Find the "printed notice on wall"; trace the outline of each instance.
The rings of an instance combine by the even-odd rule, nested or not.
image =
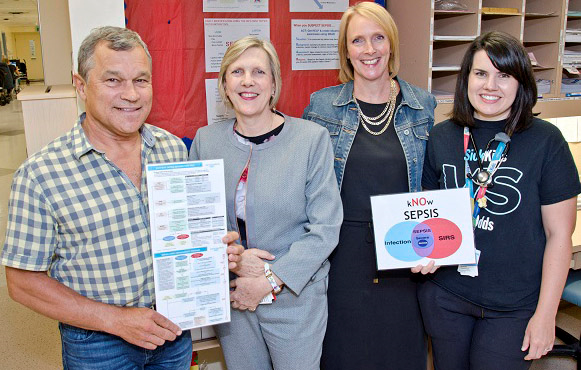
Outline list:
[[[185,330],[230,321],[229,281],[226,245],[220,240],[226,233],[226,214],[223,160],[214,160],[147,165],[147,185],[148,189],[153,263],[157,311]]]
[[[223,101],[221,96],[219,93],[217,83],[218,85],[218,79],[206,79],[205,82],[206,97],[207,119],[207,124],[219,123],[224,121],[235,117],[233,109],[227,107]]]
[[[292,42],[292,70],[320,70],[339,69],[338,42],[339,24],[340,20],[291,20],[292,28],[291,32]]]
[[[29,40],[29,44],[30,52],[31,59],[36,59],[36,52],[35,41],[33,40]]]
[[[371,201],[375,239],[377,262],[378,269],[382,270],[413,267],[419,264],[427,265],[431,260],[435,261],[436,266],[444,265],[475,264],[475,252],[469,191],[466,187],[459,189],[451,189],[377,196],[372,196]]]
[[[349,0],[289,0],[289,4],[290,12],[344,12],[348,8],[349,4]]]
[[[269,0],[203,0],[203,12],[268,12],[268,6]]]
[[[205,46],[205,58],[206,72],[219,72],[221,62],[227,48],[233,42],[245,36],[255,36],[261,39],[270,39],[270,19],[265,18],[257,19],[244,18],[240,19],[224,19],[210,18],[204,20]]]

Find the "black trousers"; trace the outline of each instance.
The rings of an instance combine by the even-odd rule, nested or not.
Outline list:
[[[508,311],[497,311],[484,308],[462,299],[430,281],[426,281],[418,286],[418,296],[426,331],[431,338],[435,370],[527,370],[533,361],[525,361],[526,351],[522,353],[521,348],[527,324],[534,313],[534,309],[524,309]]]

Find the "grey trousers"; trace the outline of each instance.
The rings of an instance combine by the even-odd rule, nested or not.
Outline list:
[[[288,289],[284,289],[277,297],[276,301],[268,305],[259,305],[255,312],[237,310],[233,309],[230,323],[215,326],[229,370],[311,370],[319,369],[320,359],[328,317],[326,292],[328,278],[327,277],[306,286],[298,297]]]

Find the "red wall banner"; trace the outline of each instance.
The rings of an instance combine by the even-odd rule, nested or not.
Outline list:
[[[205,79],[218,78],[218,73],[205,73],[204,26],[204,18],[269,18],[271,40],[277,51],[281,62],[282,81],[282,92],[277,109],[291,116],[300,117],[309,100],[310,94],[324,87],[338,84],[338,70],[292,71],[291,64],[292,49],[291,40],[291,20],[326,19],[340,19],[342,13],[289,13],[289,0],[270,0],[269,13],[203,13],[203,0],[125,0],[125,11],[127,27],[139,33],[148,46],[153,60],[153,83],[154,95],[153,106],[148,122],[165,129],[182,138],[189,144],[197,129],[207,124],[205,89]],[[359,0],[349,0],[351,6]]]

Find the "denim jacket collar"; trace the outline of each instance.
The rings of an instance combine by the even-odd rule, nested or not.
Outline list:
[[[406,105],[413,109],[420,110],[424,108],[419,102],[412,89],[408,83],[395,77],[399,84],[402,95],[402,100],[401,104]],[[355,104],[353,96],[354,82],[355,81],[351,80],[344,84],[340,92],[336,98],[333,103],[334,106],[342,106],[351,103]]]
[[[350,103],[355,103],[353,96],[354,83],[352,79],[343,85],[343,86],[340,92],[337,97],[333,103],[334,106],[341,106],[346,105]]]

